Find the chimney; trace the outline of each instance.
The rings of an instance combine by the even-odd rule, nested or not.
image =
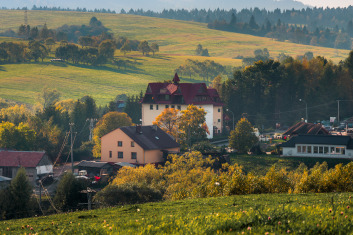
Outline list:
[[[136,125],[136,133],[141,134],[142,134],[142,126],[140,125]]]

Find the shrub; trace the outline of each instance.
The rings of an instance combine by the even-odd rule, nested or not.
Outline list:
[[[116,185],[110,184],[102,190],[96,194],[93,201],[97,202],[103,206],[113,206],[121,204],[131,204],[158,201],[162,199],[162,193],[159,191],[150,187],[134,184],[126,183],[128,184]]]
[[[75,178],[73,174],[70,172],[66,172],[60,181],[58,185],[56,193],[54,199],[54,203],[57,208],[63,211],[67,211],[69,210],[76,209],[79,202],[86,201],[85,197],[86,196],[79,192],[86,188],[85,182],[83,182]]]

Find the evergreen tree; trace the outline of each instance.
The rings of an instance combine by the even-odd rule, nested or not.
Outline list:
[[[78,181],[75,177],[71,172],[66,172],[60,181],[58,185],[54,199],[54,203],[57,208],[63,211],[75,210],[76,209],[79,202],[83,200],[83,195],[79,192],[84,189],[85,189],[84,185]]]
[[[15,177],[11,182],[10,188],[11,196],[12,196],[11,201],[12,212],[15,216],[13,217],[17,218],[20,218],[31,215],[31,203],[32,187],[26,176],[26,172],[25,168],[21,167],[18,171]]]

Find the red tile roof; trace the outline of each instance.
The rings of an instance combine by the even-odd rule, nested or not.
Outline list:
[[[283,133],[283,135],[296,135],[300,134],[317,135],[321,135],[319,134],[325,135],[329,135],[329,132],[320,124],[307,123],[303,122],[298,122],[298,123],[289,128],[286,132]]]
[[[206,83],[179,83],[175,84],[169,83],[149,83],[144,97],[140,103],[159,104],[187,104],[185,105],[193,104],[195,105],[210,104],[222,106],[223,104],[216,89],[211,88],[207,88]],[[163,99],[165,95],[170,95],[168,100]],[[180,99],[183,98],[183,101]]]
[[[45,154],[45,152],[41,152],[23,151],[0,151],[0,167],[16,167],[20,166],[25,167],[37,167],[38,164]]]

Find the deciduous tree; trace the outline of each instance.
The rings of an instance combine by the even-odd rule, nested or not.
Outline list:
[[[241,118],[236,125],[235,130],[231,131],[231,133],[229,139],[229,143],[230,147],[234,148],[240,153],[246,153],[254,144],[258,142],[258,140],[254,133],[254,130],[251,124],[246,118]]]
[[[181,115],[179,119],[179,129],[180,135],[179,139],[181,143],[181,144],[185,149],[188,145],[190,147],[193,143],[197,141],[206,139],[206,133],[208,132],[208,128],[205,122],[206,120],[205,116],[206,114],[205,110],[203,108],[199,108],[193,105],[189,105],[186,110],[181,111]]]
[[[179,133],[179,127],[178,123],[179,117],[179,112],[177,109],[171,108],[165,108],[160,115],[158,115],[153,123],[153,125],[155,125],[159,126],[162,130],[171,135],[176,139],[178,139]]]
[[[94,130],[94,138],[93,136],[94,144],[93,153],[94,157],[100,157],[101,153],[101,142],[100,138],[104,135],[120,127],[125,126],[130,126],[132,125],[132,121],[130,117],[125,113],[115,112],[110,112],[106,114],[98,121],[98,122]]]

